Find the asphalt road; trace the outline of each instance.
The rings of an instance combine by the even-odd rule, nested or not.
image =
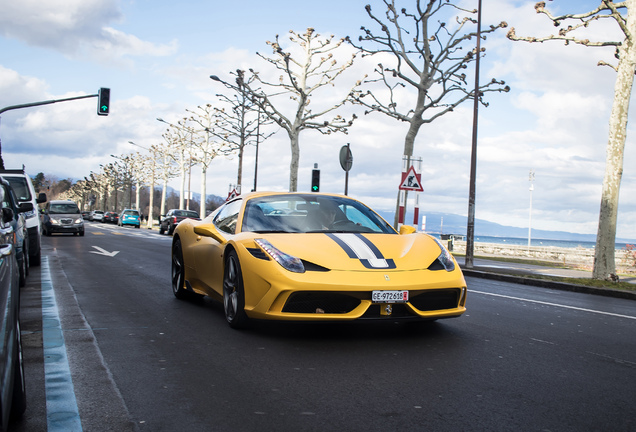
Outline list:
[[[70,391],[63,392],[66,401],[74,399],[83,431],[407,431],[516,430],[549,431],[636,431],[636,303],[632,301],[469,278],[468,312],[460,318],[420,324],[391,322],[315,325],[260,323],[250,330],[234,331],[225,323],[221,305],[207,299],[197,302],[175,300],[170,287],[170,237],[146,230],[87,223],[86,237],[60,236],[43,238],[43,268],[33,268],[22,294],[22,326],[26,366],[28,407],[24,418],[10,427],[12,431],[47,431],[47,403],[50,431],[61,430],[65,421],[74,416],[73,409],[51,412],[56,400],[45,392],[45,383],[64,381],[47,375],[45,363],[50,361],[42,321],[43,287],[53,285],[68,361]]]

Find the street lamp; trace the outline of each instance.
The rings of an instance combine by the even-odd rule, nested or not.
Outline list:
[[[530,170],[529,175],[529,179],[530,185],[529,189],[530,193],[529,217],[528,241],[528,251],[532,243],[531,242],[532,210],[532,194],[534,189],[533,182],[535,178],[535,172],[532,170]]]

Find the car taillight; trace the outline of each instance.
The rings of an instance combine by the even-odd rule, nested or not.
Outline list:
[[[177,222],[177,217],[173,217],[173,223],[176,224]]]

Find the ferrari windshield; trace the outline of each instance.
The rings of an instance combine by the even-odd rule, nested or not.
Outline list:
[[[395,233],[392,227],[388,224],[374,212],[360,202],[344,197],[303,194],[286,195],[261,197],[251,199],[247,202],[241,231],[290,233],[329,232]]]

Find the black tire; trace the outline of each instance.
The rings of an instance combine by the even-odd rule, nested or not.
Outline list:
[[[11,406],[10,419],[14,420],[20,418],[26,410],[27,401],[26,396],[26,392],[24,368],[23,354],[21,342],[20,324],[18,319],[16,329],[16,347],[17,347],[14,358],[15,369],[14,370],[14,378],[12,399]]]
[[[166,232],[165,231],[163,227],[163,225],[160,225],[159,233],[162,235]]]
[[[27,278],[29,274],[30,262],[30,251],[28,247],[28,239],[24,244],[23,249],[25,265],[25,275]]]
[[[249,320],[245,312],[245,298],[244,287],[239,259],[235,251],[231,250],[228,255],[225,262],[225,268],[223,280],[223,303],[225,316],[228,323],[233,329],[239,329],[247,327]]]
[[[174,234],[175,226],[173,225],[171,225],[168,230],[168,235],[172,235]]]
[[[18,284],[20,288],[25,286],[26,284],[27,268],[27,258],[25,254],[23,252],[23,258],[21,262],[19,262],[19,284]]]
[[[79,233],[80,236],[84,236],[85,235],[85,231],[83,230],[82,229]]]
[[[41,252],[39,248],[39,243],[38,245],[38,249],[37,253],[31,256],[30,259],[30,266],[40,266],[41,264]]]
[[[172,251],[172,262],[171,277],[173,293],[177,299],[186,299],[188,293],[185,288],[185,267],[181,242],[178,238],[173,242]]]

